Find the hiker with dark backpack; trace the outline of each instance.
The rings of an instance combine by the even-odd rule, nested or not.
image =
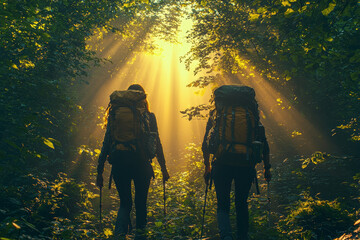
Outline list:
[[[136,236],[140,236],[140,239],[145,239],[145,229],[147,221],[147,198],[150,181],[154,174],[151,164],[151,159],[156,156],[162,172],[164,184],[169,179],[163,151],[158,132],[157,122],[154,113],[150,112],[145,92],[141,85],[134,84],[124,91],[114,91],[110,96],[110,101],[108,109],[107,126],[102,148],[98,161],[96,185],[103,188],[103,174],[105,161],[108,160],[112,167],[109,188],[111,185],[111,180],[113,177],[120,199],[120,206],[116,220],[114,236],[117,238],[126,236],[131,230],[130,214],[132,207],[131,180],[134,182],[135,190],[136,226]]]
[[[264,129],[259,120],[258,106],[255,97],[255,92],[252,88],[245,86],[229,85],[225,85],[215,89],[214,94],[215,108],[210,113],[202,146],[205,168],[204,178],[207,186],[211,178],[214,182],[217,200],[217,217],[219,230],[221,239],[226,240],[234,240],[230,222],[230,192],[233,179],[235,183],[235,198],[237,231],[237,240],[248,240],[248,236],[249,218],[247,200],[251,185],[256,178],[255,165],[263,160],[265,179],[269,182],[271,178],[269,156],[269,147],[265,135]],[[213,160],[210,165],[210,155],[213,154]]]

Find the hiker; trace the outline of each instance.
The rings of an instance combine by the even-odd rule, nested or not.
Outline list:
[[[233,179],[235,183],[235,197],[237,232],[237,240],[248,240],[248,233],[249,221],[247,200],[251,185],[256,177],[255,165],[262,160],[264,164],[264,172],[266,181],[270,181],[271,178],[269,156],[269,147],[265,135],[264,129],[259,120],[258,107],[255,97],[255,92],[252,88],[245,86],[229,85],[225,85],[215,89],[214,94],[215,108],[210,113],[202,146],[205,168],[204,178],[207,186],[212,179],[214,182],[217,200],[217,217],[220,236],[222,240],[232,240],[233,238],[229,215],[230,213],[230,192]],[[210,154],[214,155],[210,166]]]
[[[158,163],[161,167],[164,184],[170,178],[166,167],[164,155],[158,132],[157,122],[154,113],[149,112],[149,107],[143,87],[138,84],[134,84],[124,91],[115,91],[110,96],[110,101],[108,109],[107,126],[102,148],[98,161],[96,185],[101,188],[103,185],[103,179],[102,174],[104,170],[104,164],[107,159],[112,166],[111,175],[113,177],[120,199],[120,206],[116,220],[114,236],[119,237],[126,236],[131,230],[130,214],[132,207],[131,180],[134,180],[135,189],[136,233],[141,236],[145,236],[145,229],[147,221],[147,198],[150,181],[154,174],[151,164],[151,159],[156,155]],[[110,181],[109,188],[111,184],[111,176]]]

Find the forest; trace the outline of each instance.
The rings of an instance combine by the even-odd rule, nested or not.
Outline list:
[[[0,138],[0,239],[112,239],[120,199],[114,185],[108,190],[110,167],[107,163],[104,174],[105,184],[102,194],[102,208],[100,213],[100,193],[95,184],[97,163],[104,135],[104,114],[112,91],[126,88],[133,83],[140,83],[145,87],[151,108],[158,117],[159,130],[170,175],[165,194],[159,164],[153,160],[155,178],[151,182],[148,198],[148,239],[220,239],[216,219],[216,196],[213,188],[208,192],[203,231],[201,235],[205,191],[203,158],[201,144],[211,103],[211,93],[216,87],[226,84],[243,84],[255,88],[261,118],[270,145],[272,180],[268,185],[264,178],[262,163],[256,167],[259,180],[260,194],[256,193],[253,186],[248,199],[250,218],[250,238],[258,240],[360,240],[360,0],[355,0],[56,0],[0,0]],[[231,221],[235,229],[234,194],[232,190]]]

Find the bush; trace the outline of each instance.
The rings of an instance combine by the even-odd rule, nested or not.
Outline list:
[[[336,200],[332,201],[315,199],[305,194],[304,199],[299,201],[291,208],[288,216],[279,223],[280,229],[292,239],[315,239],[319,240],[326,239],[332,239],[337,236],[341,232],[347,230],[354,220],[353,216],[349,214],[346,210],[342,209],[340,205]]]
[[[92,213],[92,206],[90,199],[96,196],[88,191],[83,184],[78,183],[68,177],[64,174],[60,174],[52,184],[47,178],[31,175],[18,177],[18,181],[23,183],[23,186],[16,188],[9,186],[1,186],[0,190],[2,193],[0,200],[2,204],[0,211],[0,236],[10,238],[33,239],[52,239],[56,238],[65,239],[77,239],[88,238],[94,235],[94,222],[95,217]]]

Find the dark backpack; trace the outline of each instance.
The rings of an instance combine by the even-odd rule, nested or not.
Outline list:
[[[218,160],[226,153],[237,154],[241,154],[245,156],[247,161],[253,160],[254,165],[262,159],[259,155],[261,150],[262,144],[259,140],[259,118],[258,105],[255,99],[255,92],[253,88],[247,86],[223,85],[214,91],[215,108],[210,114],[210,121],[212,121],[212,126],[208,134],[206,141],[209,153],[214,154]]]
[[[116,155],[115,153],[120,151],[138,151],[146,158],[151,159],[155,157],[156,154],[157,132],[151,132],[150,125],[150,114],[147,110],[145,101],[146,95],[144,92],[135,90],[127,90],[125,91],[114,91],[110,96],[109,120],[108,122],[110,129],[111,143],[112,141],[111,151],[111,155]]]

